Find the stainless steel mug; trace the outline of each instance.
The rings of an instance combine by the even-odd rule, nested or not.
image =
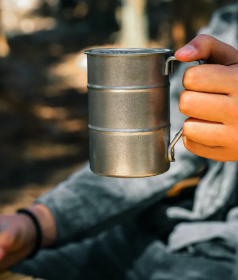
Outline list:
[[[84,51],[87,55],[88,67],[89,120],[89,133],[90,167],[93,172],[99,175],[115,177],[141,177],[152,176],[164,173],[170,168],[170,162],[174,160],[174,146],[182,134],[182,128],[170,145],[170,106],[169,83],[169,75],[173,73],[173,63],[176,59],[173,55],[173,51],[169,49],[159,49],[95,49]]]

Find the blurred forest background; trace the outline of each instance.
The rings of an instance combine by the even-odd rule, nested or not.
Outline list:
[[[208,23],[214,10],[235,1],[231,0],[0,0],[0,209],[1,213],[9,213],[15,208],[27,206],[39,195],[53,187],[82,165],[88,159],[86,64],[86,56],[82,53],[85,49],[97,46],[106,47],[114,46],[119,47],[168,47],[176,50],[195,36],[197,31]]]

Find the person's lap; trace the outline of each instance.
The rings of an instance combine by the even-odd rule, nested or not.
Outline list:
[[[136,229],[125,226],[118,226],[110,230],[103,233],[94,238],[86,240],[81,243],[72,243],[58,249],[46,250],[42,250],[34,259],[25,261],[12,269],[13,272],[20,273],[49,280],[85,280],[103,280],[110,279],[121,280],[125,279],[129,280],[152,280],[156,279],[165,280],[172,279],[176,280],[221,279],[231,279],[232,269],[232,263],[209,260],[202,257],[193,257],[190,255],[177,255],[169,253],[165,245],[157,239],[155,234],[141,232]]]

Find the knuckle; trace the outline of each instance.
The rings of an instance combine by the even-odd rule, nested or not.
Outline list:
[[[188,68],[185,72],[183,79],[183,86],[187,89],[192,89],[195,82],[196,76],[197,76],[196,73],[196,67],[192,66],[193,67]]]
[[[187,136],[188,128],[187,124],[187,120],[186,120],[183,125],[183,135]]]
[[[200,40],[201,40],[211,43],[213,43],[214,39],[213,37],[205,34],[201,34],[196,37]]]
[[[195,37],[197,43],[199,46],[200,49],[203,46],[205,46],[210,49],[211,47],[212,49],[215,43],[215,38],[209,35],[203,34],[198,35],[196,38]]]
[[[190,99],[189,95],[187,91],[183,91],[180,96],[179,102],[179,106],[180,112],[186,115],[187,114],[188,114],[191,107],[190,104]]]
[[[196,136],[197,131],[196,130],[196,126],[194,126],[194,122],[193,118],[189,118],[184,122],[183,127],[183,136],[184,134],[187,138],[188,136],[188,141],[190,141],[190,138],[193,138],[195,134]]]
[[[193,153],[194,153],[193,148],[192,142],[185,136],[183,138],[183,143],[185,148],[189,151]]]

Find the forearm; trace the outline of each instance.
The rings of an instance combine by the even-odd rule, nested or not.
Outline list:
[[[56,242],[57,236],[57,229],[55,219],[50,209],[43,204],[32,204],[29,208],[30,211],[34,213],[38,220],[40,224],[42,231],[43,234],[42,247],[48,247],[52,246]]]

